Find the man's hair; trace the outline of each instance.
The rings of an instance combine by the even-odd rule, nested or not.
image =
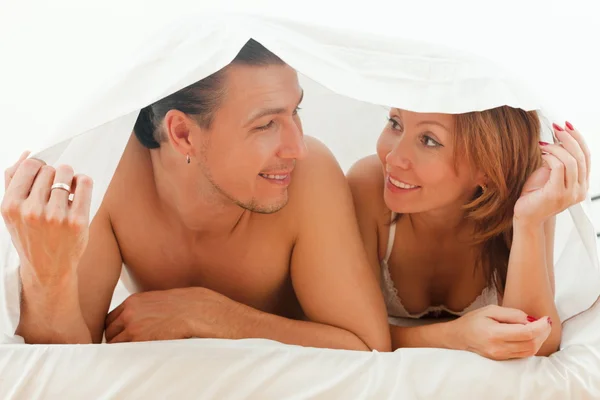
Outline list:
[[[197,121],[202,128],[209,129],[215,113],[221,103],[224,93],[226,67],[209,76],[154,103],[142,109],[134,126],[134,132],[139,141],[146,147],[152,149],[159,147],[164,138],[159,126],[168,111],[175,109],[191,116]],[[230,64],[256,66],[281,65],[285,64],[279,57],[251,38],[243,47]]]

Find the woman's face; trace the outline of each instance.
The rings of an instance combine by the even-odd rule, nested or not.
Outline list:
[[[384,171],[385,181],[384,199],[388,209],[398,213],[416,213],[447,209],[458,208],[471,200],[482,181],[478,175],[464,160],[454,161],[454,117],[448,114],[416,113],[393,108],[389,115],[389,121],[379,138],[377,145],[377,152]]]

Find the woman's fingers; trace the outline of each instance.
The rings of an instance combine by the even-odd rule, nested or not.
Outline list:
[[[559,127],[561,129],[556,129],[556,133],[558,138],[561,142],[562,147],[567,151],[576,162],[577,170],[577,181],[575,181],[581,185],[586,184],[587,177],[588,175],[586,157],[581,145],[575,137],[567,131]]]
[[[555,157],[562,165],[555,164],[555,166],[551,165],[549,166],[553,169],[557,169],[559,168],[563,170],[563,178],[562,185],[563,189],[569,189],[574,187],[574,185],[578,183],[578,166],[574,157],[564,148],[561,145],[553,144],[542,145],[542,151]],[[543,154],[543,158],[547,154]]]
[[[585,177],[588,182],[589,180],[591,168],[591,154],[589,148],[586,143],[581,133],[573,127],[573,125],[566,121],[566,130],[577,142],[580,148],[584,155],[585,162],[586,168],[586,173]]]
[[[545,317],[533,322],[526,324],[495,324],[492,328],[489,353],[491,358],[501,360],[528,357],[535,355],[549,336],[551,332],[551,327],[548,317]]]
[[[491,305],[486,307],[482,311],[485,316],[494,320],[497,322],[505,324],[528,324],[528,317],[526,313],[521,310],[512,308]]]
[[[553,154],[547,153],[549,154],[543,154],[542,157],[551,170],[550,174],[548,191],[549,190],[553,193],[553,197],[558,201],[561,200],[562,195],[565,190],[565,165]]]
[[[502,324],[498,324],[495,326],[493,335],[495,339],[504,342],[525,342],[533,340],[537,338],[549,335],[551,331],[551,326],[547,317],[544,317],[534,322],[523,324],[516,323]]]

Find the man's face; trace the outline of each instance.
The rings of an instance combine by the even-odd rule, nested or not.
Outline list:
[[[200,148],[195,149],[199,155],[202,172],[215,189],[231,201],[243,208],[260,213],[273,213],[285,206],[288,200],[288,190],[296,160],[304,158],[306,152],[301,123],[296,111],[303,95],[295,70],[286,65],[258,66],[230,65],[225,72],[225,93],[218,109],[215,113],[209,130],[201,132]]]

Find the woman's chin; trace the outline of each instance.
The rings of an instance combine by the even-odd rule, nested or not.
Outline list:
[[[400,214],[408,214],[415,213],[423,211],[423,207],[416,203],[415,202],[399,201],[396,199],[389,199],[385,198],[385,203],[388,209],[395,213]]]
[[[405,214],[418,212],[423,211],[423,203],[416,194],[420,191],[418,190],[413,190],[402,193],[393,193],[386,189],[384,195],[384,200],[387,208],[396,213],[401,214]]]

